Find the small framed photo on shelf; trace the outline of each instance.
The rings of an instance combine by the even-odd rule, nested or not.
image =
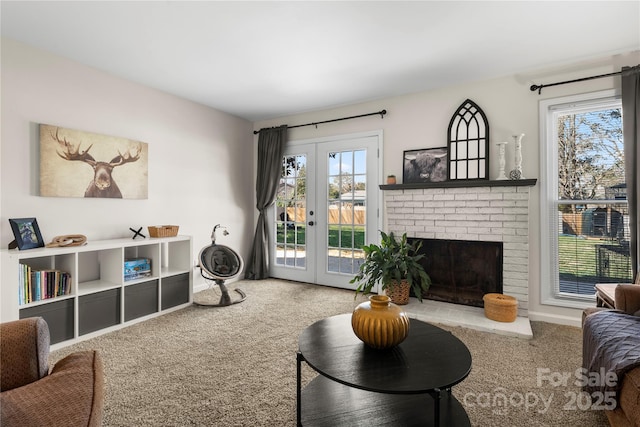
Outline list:
[[[403,183],[417,183],[440,182],[446,181],[448,176],[447,173],[448,166],[447,156],[448,152],[447,147],[441,147],[439,148],[422,149],[414,150],[404,151],[403,156]]]
[[[10,224],[15,238],[15,242],[19,250],[29,249],[41,247],[44,247],[44,243],[36,218],[19,218],[17,219],[9,219]]]

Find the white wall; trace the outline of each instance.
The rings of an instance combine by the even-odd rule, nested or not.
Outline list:
[[[235,248],[246,257],[253,237],[254,229],[253,175],[246,168],[254,162],[251,122],[154,90],[7,39],[3,39],[1,55],[1,102],[0,241],[4,249],[13,237],[7,218],[36,217],[46,243],[56,235],[84,233],[91,240],[132,236],[129,227],[168,224],[180,225],[180,234],[193,235],[194,260],[201,247],[210,244],[211,229],[219,222],[228,227],[231,234],[218,242]],[[39,145],[38,122],[142,141],[149,144],[149,161],[148,200],[115,199],[53,198],[39,196]]]
[[[377,116],[319,125],[317,129],[313,126],[290,129],[289,140],[306,139],[382,129],[384,133],[384,169],[381,180],[388,174],[395,174],[399,180],[402,176],[402,155],[404,150],[446,146],[448,125],[452,115],[464,100],[468,98],[479,104],[487,116],[490,128],[491,152],[490,177],[495,178],[498,172],[497,151],[494,143],[500,141],[513,141],[512,134],[526,133],[523,142],[523,173],[526,178],[545,179],[539,176],[539,136],[538,105],[540,100],[574,94],[614,88],[619,90],[620,77],[610,77],[579,83],[543,89],[542,95],[528,90],[531,84],[550,83],[618,71],[625,65],[633,66],[640,63],[640,52],[636,51],[578,64],[571,64],[560,67],[537,70],[487,81],[473,82],[435,90],[270,120],[254,123],[254,129],[285,124],[294,125],[368,113],[386,109],[389,113],[382,119]],[[529,314],[532,319],[579,325],[581,310],[549,306],[540,304],[540,245],[539,184],[531,189],[530,248],[529,281],[530,285]],[[514,163],[513,143],[509,145],[506,156],[507,160],[506,171],[512,170]]]

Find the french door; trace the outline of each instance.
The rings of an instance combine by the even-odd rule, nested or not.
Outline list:
[[[291,143],[283,156],[281,177],[275,203],[270,211],[269,220],[271,224],[270,247],[271,276],[286,279],[352,289],[356,287],[349,282],[357,272],[364,256],[361,246],[376,241],[380,226],[379,209],[379,177],[380,163],[379,156],[380,134],[362,135]]]

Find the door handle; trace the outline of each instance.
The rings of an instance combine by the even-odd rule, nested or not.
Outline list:
[[[309,221],[308,224],[309,226],[313,226],[314,225],[314,221]]]

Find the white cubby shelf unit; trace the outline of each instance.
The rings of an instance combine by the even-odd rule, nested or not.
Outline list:
[[[164,238],[134,239],[117,239],[90,241],[84,246],[53,248],[39,248],[21,251],[15,249],[1,251],[1,285],[0,320],[4,322],[41,315],[49,325],[51,340],[54,349],[188,306],[193,300],[192,236],[177,236]],[[23,265],[29,266],[31,271],[54,270],[70,273],[71,285],[68,294],[26,303],[20,290]],[[147,257],[151,262],[151,275],[131,280],[125,280],[124,267],[125,260]]]

